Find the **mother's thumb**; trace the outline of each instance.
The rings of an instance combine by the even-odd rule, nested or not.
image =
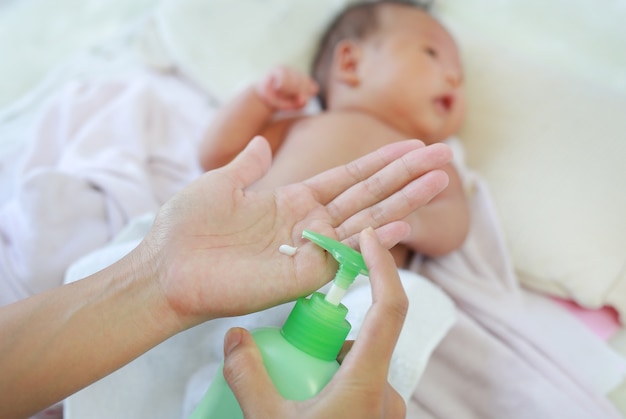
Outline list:
[[[283,399],[272,382],[263,363],[261,354],[253,338],[247,330],[240,328],[231,328],[226,335],[224,342],[224,366],[223,371],[224,377],[237,399],[246,418],[253,418],[280,417],[279,411],[283,405]]]

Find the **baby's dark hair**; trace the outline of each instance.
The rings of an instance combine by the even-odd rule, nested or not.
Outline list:
[[[327,102],[327,93],[329,74],[335,48],[338,43],[346,39],[362,40],[377,30],[380,25],[378,12],[381,6],[390,5],[403,5],[417,8],[424,11],[429,12],[433,1],[387,0],[360,2],[350,5],[334,18],[322,36],[311,66],[311,74],[320,87],[318,97],[322,108],[326,110]]]

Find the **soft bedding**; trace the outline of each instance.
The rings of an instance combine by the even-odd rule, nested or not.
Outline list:
[[[414,269],[436,282],[455,302],[460,319],[435,350],[409,406],[410,417],[516,417],[544,407],[545,400],[553,400],[557,418],[570,409],[569,417],[611,417],[604,394],[626,413],[621,357],[613,349],[625,352],[622,328],[611,336],[611,348],[540,294],[557,296],[589,310],[610,305],[623,321],[626,310],[626,195],[626,168],[621,161],[626,152],[626,72],[626,1],[620,0],[600,5],[584,1],[492,0],[484,2],[437,0],[434,9],[458,40],[464,57],[469,114],[459,137],[478,190],[487,194],[491,217],[478,222],[480,232],[489,224],[496,229],[496,247],[469,241],[461,252],[439,262],[414,265]],[[193,162],[193,150],[184,147],[199,138],[193,108],[208,112],[274,63],[287,63],[306,70],[316,36],[325,22],[346,0],[298,3],[284,0],[230,2],[225,0],[184,0],[155,2],[137,1],[91,5],[91,27],[80,26],[82,41],[56,36],[55,45],[88,46],[51,73],[49,64],[39,68],[38,78],[3,65],[2,81],[15,79],[20,89],[1,89],[0,132],[0,197],[3,202],[13,196],[18,181],[28,179],[14,162],[32,142],[43,111],[40,104],[68,80],[84,80],[84,89],[103,89],[122,80],[123,89],[135,92],[108,117],[117,122],[150,116],[155,111],[178,129],[170,133],[182,144],[163,138],[184,162]],[[175,417],[182,405],[187,380],[209,358],[202,336],[211,333],[211,323],[173,338],[122,370],[67,400],[67,417]],[[134,201],[116,198],[117,185],[100,197],[101,214],[94,218],[103,229],[102,238],[83,252],[107,243],[127,222],[132,227],[141,213],[151,210],[195,173],[191,167],[168,166],[158,179],[174,176],[169,188],[157,188],[149,175],[135,186],[155,193],[131,211]],[[8,13],[0,13],[0,31],[11,28],[10,16],[27,17],[32,13],[68,16],[45,1],[0,4]],[[73,265],[68,275],[74,278],[110,259],[95,261],[89,257]],[[150,145],[151,135],[137,129],[123,138]],[[504,266],[483,265],[487,255],[501,254]],[[21,57],[2,36],[4,56]],[[65,148],[69,144],[43,142],[44,150]],[[202,105],[174,105],[178,96],[197,104],[196,94]],[[98,26],[98,9],[101,16],[117,16]],[[154,100],[135,101],[143,91],[139,87]],[[492,356],[501,369],[483,363]],[[121,137],[111,136],[106,140],[121,145]],[[44,83],[27,89],[44,74]],[[68,100],[65,109],[76,112]],[[68,262],[82,255],[71,253]],[[85,125],[98,124],[85,117]],[[81,134],[77,144],[89,137]]]
[[[17,192],[0,207],[0,279],[0,304],[6,304],[61,285],[67,268],[77,259],[92,251],[105,245],[134,217],[157,210],[166,200],[201,173],[196,153],[203,129],[209,119],[210,112],[202,95],[175,78],[143,72],[120,80],[75,83],[62,90],[43,110],[15,173]]]

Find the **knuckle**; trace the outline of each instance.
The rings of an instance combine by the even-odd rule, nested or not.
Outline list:
[[[385,411],[384,418],[394,419],[397,418],[405,418],[407,413],[407,408],[405,403],[401,395],[394,389],[390,386],[388,386],[388,393],[387,402],[385,407]]]
[[[404,292],[396,295],[388,302],[387,309],[388,313],[393,317],[401,320],[405,319],[408,312],[409,306],[409,302],[408,298]]]
[[[234,355],[224,360],[223,369],[222,373],[227,382],[231,383],[237,381],[239,375],[239,371],[236,367],[237,363],[236,362],[237,355]]]
[[[345,168],[348,176],[353,180],[359,181],[362,177],[363,170],[362,169],[358,163],[358,161],[353,161],[345,165]]]
[[[372,226],[377,227],[382,225],[386,223],[387,217],[387,213],[381,205],[377,204],[370,207],[369,212],[370,217],[372,221]]]
[[[376,176],[372,176],[367,179],[364,183],[365,187],[369,194],[377,200],[381,200],[382,198],[386,197],[385,188],[380,176]]]

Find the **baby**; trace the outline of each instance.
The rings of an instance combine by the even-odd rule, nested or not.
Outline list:
[[[254,135],[262,134],[271,142],[275,156],[270,172],[252,187],[262,188],[295,182],[320,171],[339,165],[392,141],[416,137],[429,144],[446,140],[458,130],[464,115],[461,63],[455,43],[446,30],[430,15],[425,7],[397,1],[374,2],[351,5],[334,20],[324,35],[313,65],[314,78],[285,67],[276,68],[258,83],[246,89],[217,114],[205,137],[201,152],[201,164],[207,170],[223,165],[233,158]],[[407,269],[398,269],[410,303],[404,327],[397,343],[390,367],[390,383],[407,400],[411,397],[431,353],[455,321],[455,309],[451,300],[428,280]],[[407,218],[412,228],[410,237],[392,249],[398,268],[404,267],[411,252],[433,257],[453,251],[463,243],[469,228],[469,208],[457,170],[450,164],[445,168],[450,178],[449,186],[428,204]],[[348,319],[353,327],[350,338],[356,336],[371,300],[368,282],[359,277],[342,302],[349,308]],[[217,367],[215,363],[202,369],[189,381],[184,409],[187,415],[204,394]],[[253,327],[282,324],[289,308],[280,306],[237,321],[238,326]],[[308,115],[301,111],[317,93],[323,112]],[[233,324],[214,325],[207,341],[217,341]],[[285,116],[285,111],[295,111],[298,116]]]
[[[278,67],[256,84],[244,90],[233,101],[222,108],[207,131],[200,153],[201,163],[205,171],[220,166],[231,160],[253,136],[261,134],[271,142],[275,156],[269,174],[256,184],[257,188],[273,187],[301,180],[321,171],[347,162],[392,141],[417,138],[428,144],[444,141],[459,130],[464,116],[463,73],[458,50],[453,38],[439,22],[429,14],[427,6],[399,1],[381,1],[354,4],[343,11],[331,24],[323,36],[312,67],[313,78],[288,68]],[[398,267],[405,266],[409,255],[414,252],[431,257],[441,256],[456,249],[464,242],[469,226],[469,209],[456,168],[450,165],[445,168],[450,179],[447,189],[405,220],[411,224],[411,235],[392,250]],[[302,109],[317,93],[323,111],[315,114],[276,118],[278,112]]]

